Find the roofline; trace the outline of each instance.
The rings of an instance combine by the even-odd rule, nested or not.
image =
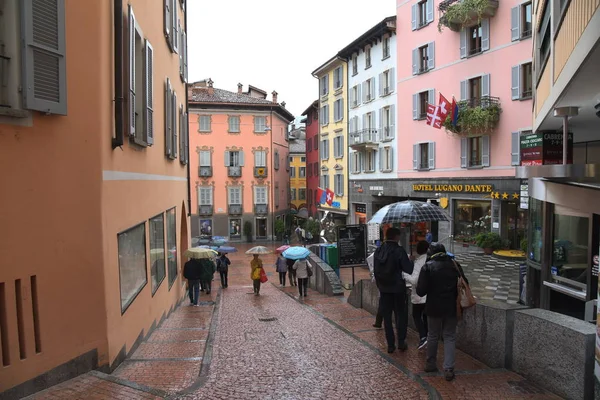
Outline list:
[[[268,104],[254,103],[232,103],[210,102],[198,102],[190,99],[188,102],[191,110],[200,109],[200,106],[213,107],[220,109],[228,109],[233,110],[238,109],[255,110],[260,109],[262,112],[265,108],[278,114],[283,119],[290,123],[295,119],[294,115],[289,111],[277,103]]]
[[[312,72],[312,76],[316,78],[318,73],[322,72],[327,69],[333,65],[335,61],[339,61],[346,62],[346,60],[342,58],[338,55],[337,54],[331,58]]]
[[[312,108],[318,109],[319,100],[314,100],[310,106],[300,115],[303,116],[304,116],[308,114],[308,113],[311,109]]]
[[[338,52],[338,56],[342,58],[347,61],[355,51],[362,49],[366,43],[364,43],[378,38],[382,36],[387,33],[395,32],[395,27],[391,28],[388,24],[391,22],[396,22],[396,16],[391,16],[385,18],[360,36],[344,48]]]
[[[251,92],[249,91],[254,90],[263,94],[266,96],[267,96],[267,92],[263,90],[252,85],[248,85],[248,92]]]

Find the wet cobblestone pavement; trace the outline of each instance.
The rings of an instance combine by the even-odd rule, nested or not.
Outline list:
[[[219,276],[215,276],[213,294],[201,294],[202,307],[189,307],[186,299],[111,376],[94,371],[29,397],[35,399],[354,399],[560,399],[510,371],[491,369],[464,353],[457,351],[457,376],[454,382],[446,382],[440,373],[427,374],[423,371],[425,353],[416,349],[418,339],[414,332],[409,331],[407,352],[387,354],[383,331],[372,328],[374,318],[367,312],[347,304],[345,297],[329,297],[310,290],[307,299],[299,300],[296,287],[280,287],[273,266],[274,256],[264,256],[263,260],[270,281],[263,285],[260,296],[254,296],[249,278],[248,257],[241,253],[231,255],[232,265],[229,276],[229,289],[217,290]]]

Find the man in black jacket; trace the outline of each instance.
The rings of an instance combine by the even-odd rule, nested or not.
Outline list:
[[[196,259],[191,259],[185,263],[183,270],[183,275],[188,281],[188,293],[190,301],[190,305],[197,306],[198,304],[200,288],[200,282],[202,275],[202,264],[200,260]]]
[[[413,271],[414,265],[404,249],[398,244],[401,232],[396,228],[389,228],[386,233],[386,241],[375,251],[374,260],[374,275],[377,286],[380,292],[380,301],[383,317],[386,339],[388,347],[388,353],[394,352],[396,348],[394,331],[392,324],[392,314],[394,314],[398,339],[398,349],[403,351],[407,349],[406,339],[408,319],[406,284],[402,276],[402,271],[410,275]]]
[[[428,260],[420,273],[416,289],[416,294],[422,297],[426,295],[426,311],[428,319],[427,358],[425,372],[437,372],[436,362],[439,337],[443,333],[444,345],[444,368],[446,380],[450,381],[454,379],[456,329],[457,325],[456,302],[458,293],[457,284],[459,273],[464,277],[461,267],[447,253],[442,243],[432,243],[428,252]]]

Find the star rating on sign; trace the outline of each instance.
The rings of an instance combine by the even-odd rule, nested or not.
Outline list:
[[[514,200],[519,199],[519,194],[517,193],[513,193],[512,195],[512,199]]]
[[[502,199],[508,199],[509,196],[508,193],[504,192],[502,195]]]

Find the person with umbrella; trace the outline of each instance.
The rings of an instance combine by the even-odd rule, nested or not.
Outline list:
[[[307,297],[307,291],[309,276],[309,270],[310,268],[305,257],[304,259],[299,259],[294,262],[292,269],[296,272],[297,276],[297,284],[299,291],[299,297]]]
[[[261,276],[261,271],[263,268],[263,264],[261,259],[260,259],[258,254],[253,254],[253,258],[250,263],[251,271],[251,277],[253,284],[254,293],[256,296],[260,296]]]
[[[219,272],[221,281],[221,288],[228,288],[228,269],[231,262],[227,256],[227,254],[223,252],[220,252],[216,260],[217,270]]]
[[[202,267],[199,259],[191,258],[185,264],[183,270],[183,274],[184,278],[188,280],[188,293],[190,301],[190,305],[197,306],[199,297],[200,290],[200,286],[201,272]]]
[[[277,259],[276,262],[276,270],[279,274],[279,276],[280,286],[285,287],[286,280],[286,276],[288,269],[287,261],[283,255],[279,254]]]
[[[204,258],[200,260],[201,267],[200,278],[202,286],[205,290],[206,295],[211,293],[211,283],[213,279],[216,268],[215,264],[212,259],[208,258]]]

